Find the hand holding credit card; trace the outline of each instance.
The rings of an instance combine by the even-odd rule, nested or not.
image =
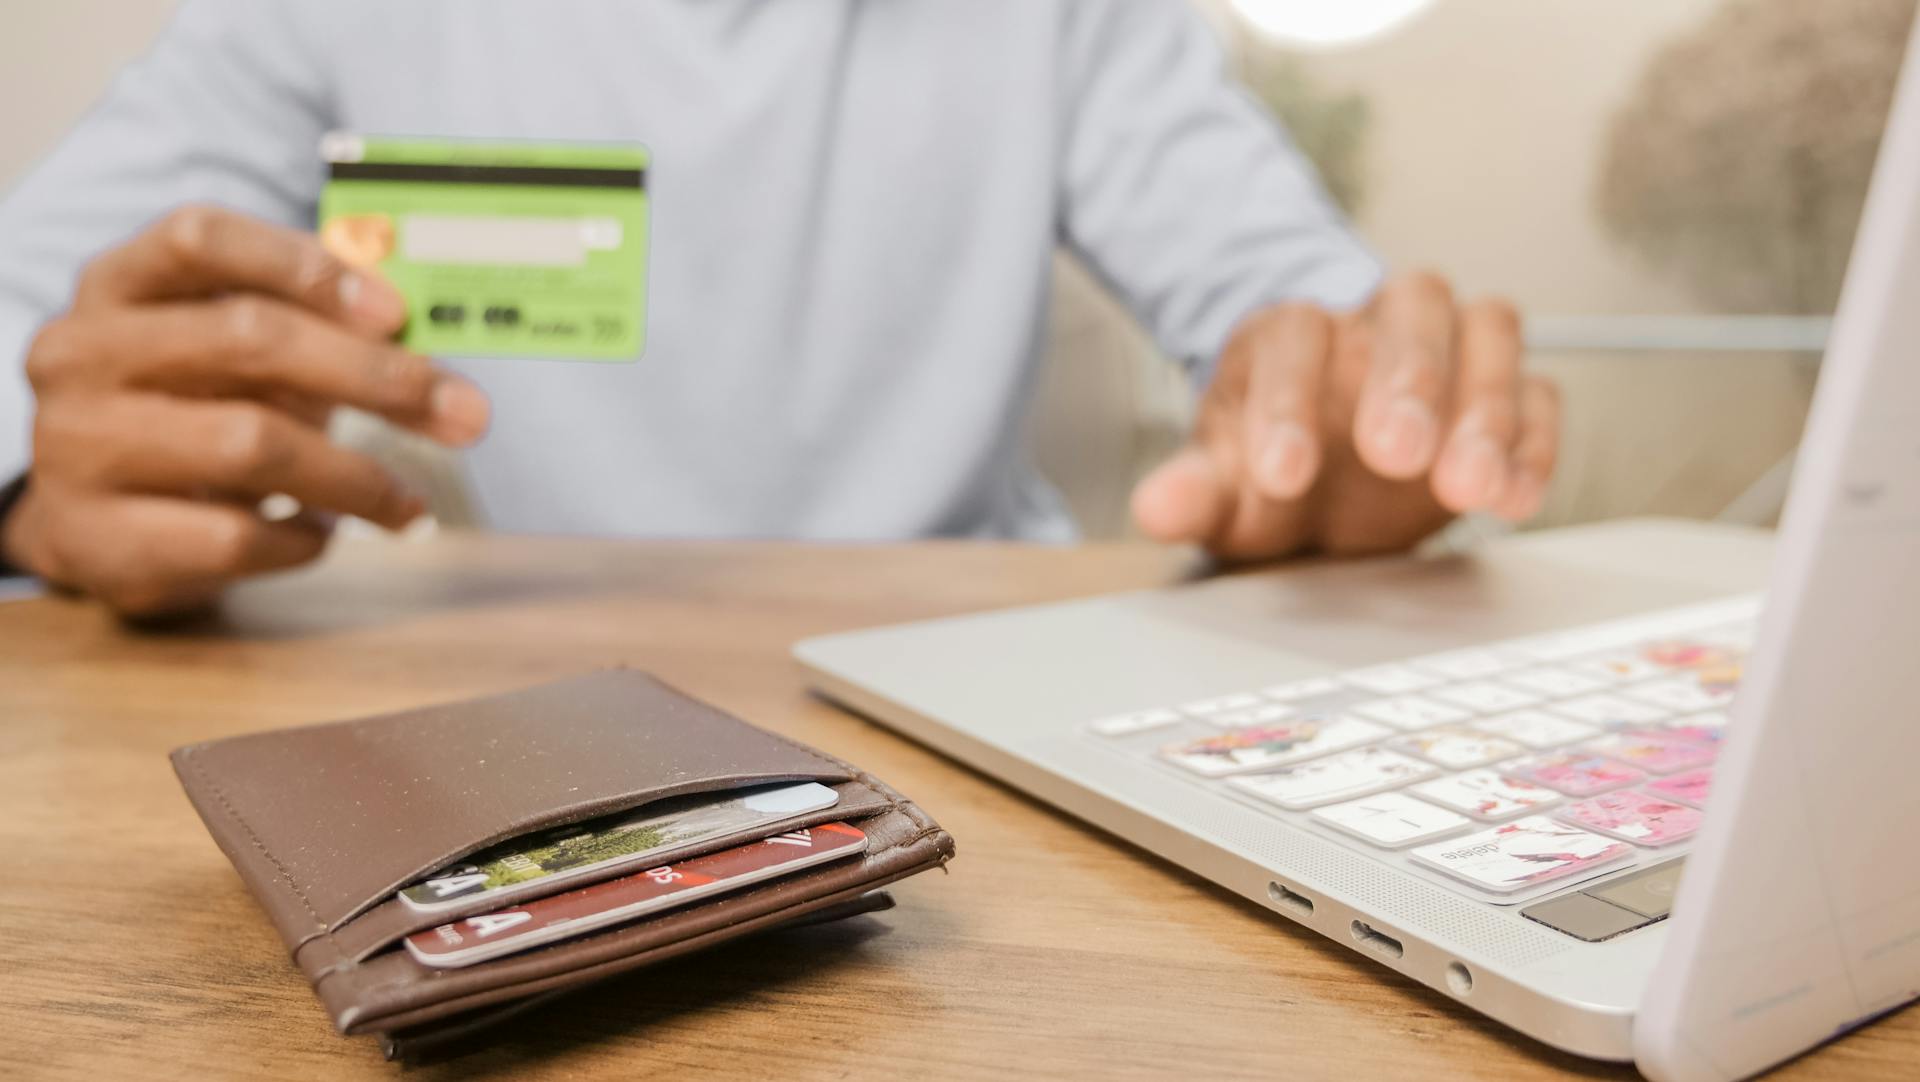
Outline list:
[[[320,203],[320,237],[330,252],[353,266],[377,271],[406,295],[409,318],[401,341],[414,350],[439,356],[502,356],[631,362],[644,349],[649,199],[645,182],[651,157],[641,146],[381,138],[335,133],[322,143],[330,178]]]

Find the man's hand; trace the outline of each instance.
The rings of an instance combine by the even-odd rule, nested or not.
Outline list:
[[[1191,443],[1142,481],[1133,494],[1133,512],[1142,530],[1160,541],[1197,543],[1226,560],[1258,560],[1312,549],[1336,553],[1380,552],[1408,548],[1462,512],[1489,511],[1516,522],[1537,514],[1557,456],[1560,416],[1558,392],[1549,381],[1522,373],[1523,343],[1519,319],[1511,306],[1498,300],[1457,306],[1446,282],[1429,274],[1398,276],[1361,312],[1336,317],[1306,304],[1263,309],[1241,324],[1228,344],[1200,407]]]
[[[71,310],[42,328],[25,364],[37,398],[33,464],[26,493],[4,525],[0,555],[51,582],[97,596],[124,615],[155,616],[200,607],[237,577],[298,565],[323,551],[333,515],[346,514],[397,529],[421,514],[425,505],[374,460],[331,444],[323,430],[335,405],[359,406],[449,445],[468,445],[486,430],[490,406],[478,388],[388,341],[406,319],[404,302],[389,284],[345,267],[308,235],[214,209],[191,208],[176,212],[126,245],[101,256],[82,274]],[[304,510],[292,518],[270,522],[257,512],[261,498],[277,492],[292,496]]]

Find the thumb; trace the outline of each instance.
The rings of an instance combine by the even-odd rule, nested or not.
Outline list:
[[[1132,493],[1131,508],[1136,524],[1149,537],[1162,543],[1206,543],[1218,532],[1230,508],[1225,481],[1209,455],[1198,446],[1188,445],[1141,480]]]

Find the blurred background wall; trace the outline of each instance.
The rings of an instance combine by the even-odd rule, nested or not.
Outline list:
[[[1784,460],[1795,444],[1815,368],[1804,337],[1747,327],[1745,349],[1655,348],[1676,335],[1712,346],[1718,324],[1663,324],[1646,318],[1819,313],[1845,250],[1910,0],[1620,0],[1548,4],[1532,0],[1441,0],[1383,35],[1341,47],[1304,49],[1261,36],[1223,0],[1197,0],[1226,37],[1236,70],[1289,120],[1370,239],[1395,266],[1429,266],[1451,274],[1465,294],[1502,293],[1522,304],[1542,341],[1533,362],[1564,382],[1570,411],[1565,464],[1542,521],[1565,522],[1643,512],[1719,516]],[[1094,537],[1126,533],[1125,498],[1132,481],[1181,437],[1189,392],[1126,318],[1075,266],[1059,261],[1047,376],[1031,425],[1035,453]],[[15,7],[0,48],[0,186],[46,151],[164,22],[176,0],[66,0]],[[1765,491],[1733,513],[1764,520],[1772,506]],[[1787,217],[1812,207],[1822,224],[1794,232]]]

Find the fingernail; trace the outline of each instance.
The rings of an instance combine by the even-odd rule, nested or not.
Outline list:
[[[1488,437],[1475,435],[1463,439],[1449,452],[1448,460],[1444,465],[1446,483],[1463,509],[1479,509],[1487,507],[1499,500],[1508,481],[1506,464],[1498,446]]]
[[[339,280],[339,294],[342,307],[356,318],[370,325],[384,329],[397,330],[406,322],[407,314],[404,297],[389,283],[382,278],[357,272],[345,272]]]
[[[1384,409],[1376,430],[1375,443],[1383,467],[1396,472],[1413,473],[1423,468],[1430,460],[1438,433],[1438,423],[1433,411],[1419,399],[1407,397],[1393,399]]]
[[[446,441],[458,445],[475,443],[486,431],[490,420],[490,401],[477,386],[459,377],[449,375],[441,378],[433,391],[431,403],[434,423],[439,435]]]
[[[1260,462],[1257,479],[1269,495],[1284,499],[1293,499],[1304,493],[1311,483],[1316,448],[1307,433],[1298,424],[1282,423],[1272,430]]]

